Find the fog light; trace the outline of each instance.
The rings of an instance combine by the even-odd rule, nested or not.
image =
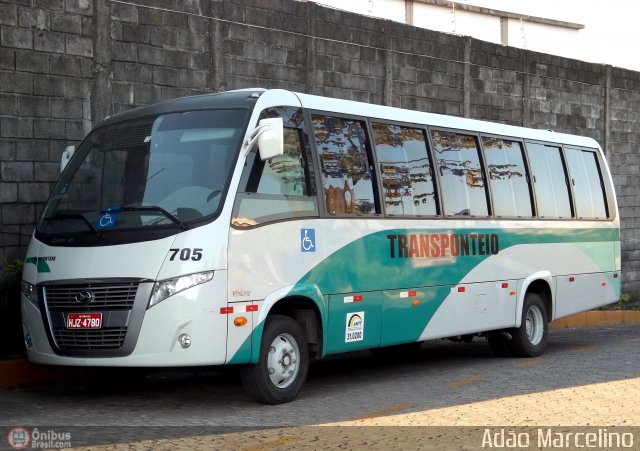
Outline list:
[[[27,333],[24,338],[24,342],[27,349],[32,349],[33,345],[33,341],[31,335]]]
[[[189,335],[185,334],[181,334],[178,338],[178,342],[182,348],[189,348],[191,344],[191,338]]]

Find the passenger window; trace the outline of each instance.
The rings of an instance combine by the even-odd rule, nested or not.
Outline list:
[[[372,180],[371,168],[367,154],[367,141],[364,124],[360,121],[316,115],[312,115],[312,124],[317,150],[320,157],[322,180],[327,212],[333,215],[363,215],[376,213],[376,208]]]
[[[561,155],[561,149],[557,147],[536,143],[526,143],[526,148],[534,184],[538,213],[541,218],[572,218],[572,213],[568,189],[563,162]]]
[[[293,217],[318,215],[317,199],[311,177],[311,159],[309,154],[302,144],[301,131],[297,129],[284,128],[284,154],[266,161],[261,160],[257,149],[248,155],[237,198],[234,216],[231,224],[238,227],[251,226],[266,222]]]
[[[597,156],[594,151],[584,150],[573,148],[565,148],[568,164],[573,186],[577,217],[587,219],[603,219],[607,217],[607,212],[603,190],[602,179],[597,160]]]
[[[452,215],[488,216],[488,210],[485,184],[479,156],[477,140],[474,136],[445,131],[431,130],[436,162],[436,167],[440,177],[440,184],[442,192],[444,215]]]
[[[501,138],[487,137],[482,137],[483,144],[488,173],[489,186],[492,195],[494,214],[499,217],[533,217],[530,189],[523,154],[522,143]]]
[[[373,135],[376,153],[380,167],[380,171],[383,189],[383,199],[385,212],[390,215],[438,215],[432,172],[424,134],[422,130],[394,125],[377,123],[372,123]]]

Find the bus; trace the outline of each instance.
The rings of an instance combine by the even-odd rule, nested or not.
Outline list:
[[[483,337],[498,356],[529,357],[541,355],[547,345],[549,321],[617,301],[621,292],[619,218],[613,183],[603,152],[595,139],[280,90],[246,89],[170,100],[117,114],[99,123],[77,147],[64,151],[63,170],[37,224],[26,255],[22,285],[22,311],[24,339],[30,360],[41,364],[94,367],[160,367],[237,365],[246,392],[258,402],[277,404],[294,400],[305,380],[310,360],[352,351],[417,348],[425,340],[448,338],[463,340]]]

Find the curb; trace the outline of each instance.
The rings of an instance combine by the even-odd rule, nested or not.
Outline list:
[[[550,329],[555,330],[568,328],[591,327],[611,325],[622,324],[640,324],[640,311],[624,310],[610,310],[608,311],[588,311],[555,320],[550,323]]]
[[[83,367],[60,367],[30,363],[25,357],[11,360],[0,361],[0,389],[14,389],[61,383],[81,382],[88,379],[88,371]],[[554,330],[571,328],[603,326],[621,324],[640,324],[640,311],[586,311],[550,322],[550,329]]]
[[[84,368],[68,367],[61,367],[35,364],[30,362],[25,358],[18,358],[12,360],[0,361],[0,389],[11,389],[22,388],[60,383],[80,382],[87,379],[88,375]]]

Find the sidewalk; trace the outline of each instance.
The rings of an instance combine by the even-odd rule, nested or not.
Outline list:
[[[66,383],[86,380],[88,376],[86,368],[76,367],[61,367],[32,364],[25,358],[18,357],[11,360],[0,361],[0,389],[12,389],[59,383]],[[587,327],[597,327],[618,324],[640,324],[640,311],[620,310],[616,311],[588,311],[554,321],[550,325],[550,329],[554,330],[570,328]]]

